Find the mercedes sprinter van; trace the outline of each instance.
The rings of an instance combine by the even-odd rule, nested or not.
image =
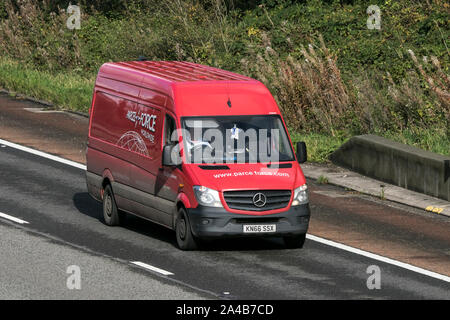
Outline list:
[[[174,230],[178,246],[185,251],[195,249],[200,240],[227,237],[282,237],[288,247],[302,247],[309,224],[310,213],[306,181],[299,163],[306,161],[306,145],[302,142],[297,143],[297,151],[294,152],[282,115],[269,90],[259,81],[237,74],[207,66],[186,62],[158,61],[132,61],[104,64],[100,69],[96,80],[91,108],[87,152],[87,187],[90,195],[103,203],[104,222],[108,225],[118,225],[125,214],[132,214]]]

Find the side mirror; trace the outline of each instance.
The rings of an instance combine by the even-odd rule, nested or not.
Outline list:
[[[305,163],[307,160],[307,151],[305,142],[301,141],[302,142],[297,142],[297,154],[296,152],[298,162],[301,163]]]
[[[168,143],[173,144],[174,144],[179,142],[178,131],[179,130],[173,130],[173,131],[169,138],[170,142]]]
[[[173,144],[175,145],[167,145],[163,147],[162,162],[163,166],[176,166],[181,165],[181,158],[179,152],[179,148],[177,144]]]

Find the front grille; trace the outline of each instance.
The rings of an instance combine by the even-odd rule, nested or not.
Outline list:
[[[291,197],[291,190],[247,190],[243,191],[224,191],[224,198],[229,208],[238,210],[257,211],[264,211],[277,209],[284,208],[288,205]],[[256,206],[253,201],[254,196],[258,193],[262,193],[266,198],[266,202],[264,206],[260,207]]]

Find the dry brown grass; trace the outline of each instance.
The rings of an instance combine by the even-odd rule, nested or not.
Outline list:
[[[24,0],[18,1],[18,10],[15,9],[10,0],[5,0],[5,7],[8,14],[8,19],[1,20],[0,27],[0,56],[9,56],[21,61],[31,62],[35,65],[47,65],[47,69],[53,70],[56,67],[71,67],[81,63],[80,58],[81,55],[75,33],[70,33],[66,27],[66,23],[68,16],[64,9],[60,9],[58,13],[53,12],[49,14],[45,13],[40,7],[37,0]]]
[[[298,128],[303,128],[307,124],[311,125],[311,119],[319,126],[332,127],[333,118],[335,114],[345,109],[348,98],[346,90],[341,81],[340,74],[335,64],[335,58],[328,52],[322,40],[320,56],[311,44],[307,49],[301,48],[305,60],[300,61],[288,56],[285,60],[280,58],[277,52],[273,50],[269,39],[266,34],[262,34],[265,50],[263,55],[257,54],[253,72],[249,60],[243,60],[242,64],[247,73],[252,73],[270,88],[283,112],[288,119],[290,124]]]
[[[400,132],[414,126],[421,129],[450,127],[450,77],[446,75],[437,58],[431,57],[423,62],[410,52],[416,68],[400,80],[393,81],[390,75],[364,65],[354,75],[343,77],[339,65],[344,71],[348,61],[338,60],[337,53],[328,49],[321,35],[308,46],[299,46],[297,42],[291,41],[288,29],[282,26],[288,21],[281,21],[281,31],[287,34],[284,50],[273,30],[266,30],[250,25],[240,25],[237,18],[228,11],[224,0],[204,0],[210,5],[208,10],[197,1],[172,0],[164,3],[160,13],[163,18],[156,21],[150,13],[135,8],[120,19],[112,19],[91,13],[82,13],[82,29],[74,33],[66,28],[67,13],[63,9],[56,11],[48,9],[48,5],[39,5],[52,0],[19,0],[18,11],[11,4],[11,0],[3,0],[9,17],[0,21],[0,57],[11,59],[41,71],[60,72],[74,71],[82,74],[86,71],[93,76],[102,62],[134,59],[143,54],[152,59],[173,59],[194,61],[246,74],[260,80],[269,87],[280,107],[289,126],[296,131],[309,133],[317,132],[335,136],[372,132],[379,133],[390,131]],[[243,33],[249,37],[238,49],[247,56],[241,62],[233,55]],[[261,6],[263,16],[273,28],[277,21],[265,7]],[[398,75],[392,70],[394,78],[399,79]],[[278,44],[272,46],[271,39]]]
[[[309,128],[323,130],[324,128],[334,136],[337,129],[345,125],[345,116],[355,112],[355,106],[351,95],[342,78],[341,73],[337,65],[337,57],[329,51],[324,42],[322,37],[319,37],[319,47],[312,45],[300,48],[304,59],[299,60],[289,56],[285,59],[281,59],[273,49],[267,36],[263,35],[265,50],[264,55],[257,54],[255,70],[251,70],[249,61],[243,59],[242,64],[247,73],[252,74],[269,86],[284,114],[289,120],[289,124],[301,130]]]
[[[436,96],[441,105],[442,110],[446,117],[448,126],[450,127],[450,76],[445,74],[442,69],[439,60],[434,56],[430,56],[431,64],[428,62],[428,58],[424,57],[423,64],[419,61],[412,50],[407,50],[413,60],[416,67],[422,77],[422,79],[426,81],[430,89]]]
[[[385,74],[361,72],[350,80],[343,80],[336,56],[326,46],[321,35],[318,39],[318,45],[312,44],[300,48],[301,58],[294,59],[291,55],[283,58],[273,49],[269,37],[262,33],[264,54],[256,54],[256,62],[250,62],[247,58],[241,61],[242,66],[247,74],[257,78],[267,85],[274,95],[289,125],[297,130],[305,132],[324,132],[336,137],[341,131],[357,133],[392,131],[401,131],[413,127],[426,128],[439,122],[443,111],[449,124],[449,95],[448,91],[449,77],[445,75],[436,58],[431,56],[431,66],[423,67],[412,54],[413,59],[419,72],[410,70],[400,83],[395,83],[389,73]],[[438,98],[433,98],[429,90]],[[422,78],[428,83],[428,89]]]

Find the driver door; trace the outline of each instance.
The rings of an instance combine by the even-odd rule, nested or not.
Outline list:
[[[163,166],[161,162],[161,166],[158,171],[155,188],[155,193],[157,197],[161,198],[162,203],[170,203],[171,208],[164,208],[166,209],[172,209],[173,201],[174,203],[176,199],[178,194],[180,180],[179,178],[180,170],[178,167],[170,166]],[[169,145],[174,145],[179,143],[170,139],[176,130],[176,122],[174,118],[170,114],[166,113],[164,121],[163,147]]]

